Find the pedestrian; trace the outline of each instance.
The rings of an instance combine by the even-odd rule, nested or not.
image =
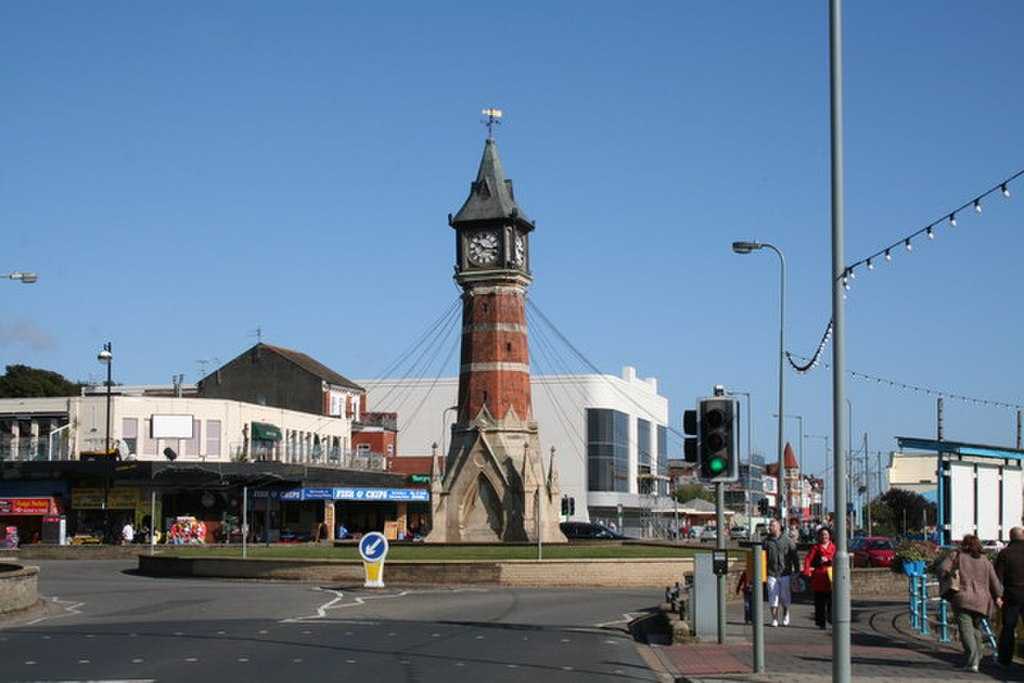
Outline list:
[[[746,569],[744,569],[739,578],[736,590],[736,594],[742,593],[744,604],[744,623],[749,625],[752,621],[752,585]]]
[[[977,673],[983,652],[983,637],[979,627],[981,619],[990,617],[994,612],[994,606],[1002,606],[1003,587],[992,564],[984,554],[980,541],[975,535],[968,534],[963,537],[959,549],[949,553],[939,565],[938,574],[940,578],[949,577],[955,570],[959,575],[959,587],[949,599],[955,614],[967,660],[964,668]]]
[[[348,535],[348,530],[340,520],[336,528],[336,534],[335,536],[336,540],[341,540],[345,539]]]
[[[1002,623],[998,651],[998,662],[1004,666],[1009,666],[1012,662],[1016,647],[1015,630],[1024,606],[1024,527],[1013,527],[1010,532],[1010,543],[997,556],[994,568],[1003,588]]]
[[[125,523],[122,529],[121,535],[123,544],[129,544],[133,543],[134,539],[134,529],[132,524],[130,520]]]
[[[827,624],[831,624],[832,620],[831,608],[832,604],[832,569],[836,548],[831,539],[831,531],[827,528],[823,528],[818,531],[817,541],[805,558],[804,563],[803,574],[810,579],[810,587],[814,594],[814,617],[816,625],[821,629],[825,629]]]
[[[781,523],[776,518],[769,523],[769,536],[765,542],[768,598],[772,616],[771,626],[775,627],[779,626],[780,609],[782,614],[781,624],[788,627],[790,620],[790,608],[792,600],[790,583],[792,574],[799,573],[800,567],[796,544],[787,535],[783,534]]]

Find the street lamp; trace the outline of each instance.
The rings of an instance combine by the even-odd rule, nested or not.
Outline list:
[[[24,284],[31,284],[37,282],[38,278],[37,274],[33,272],[22,272],[17,271],[1,275],[0,277],[21,282]]]
[[[107,342],[103,346],[97,357],[99,362],[107,366],[106,394],[106,439],[105,454],[109,455],[110,451],[111,433],[111,396],[112,374],[112,342]]]
[[[748,527],[748,537],[752,535],[752,525],[750,524],[751,510],[751,480],[752,458],[752,420],[751,393],[747,391],[729,390],[727,393],[731,395],[744,396],[747,400],[747,471],[745,501],[745,509]]]
[[[803,495],[803,478],[805,473],[803,459],[802,457],[804,436],[803,429],[803,416],[794,414],[785,414],[784,418],[797,419],[799,423],[799,433],[800,437],[799,444],[798,467],[800,474],[798,494],[800,497],[800,504],[802,509]],[[778,414],[773,414],[773,417],[778,417]]]
[[[827,435],[819,435],[809,434],[802,437],[805,439],[822,439],[824,442],[825,451],[824,455],[826,466],[824,479],[823,502],[823,507],[827,507],[827,493],[828,481],[827,472],[831,470],[831,464],[828,463],[829,451],[829,443],[830,437]]]
[[[778,415],[777,438],[778,462],[778,481],[779,517],[784,523],[786,518],[785,505],[787,500],[785,485],[785,466],[783,450],[784,382],[785,347],[784,342],[786,265],[785,258],[781,250],[769,243],[737,241],[732,243],[732,250],[738,254],[749,254],[754,251],[766,248],[772,250],[778,256],[780,263],[780,310],[779,333],[778,382]]]

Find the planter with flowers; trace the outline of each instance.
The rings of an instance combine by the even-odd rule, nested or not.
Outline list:
[[[896,547],[893,565],[894,571],[899,571],[908,576],[917,576],[924,575],[926,571],[940,556],[940,551],[937,545],[929,541],[904,541]]]

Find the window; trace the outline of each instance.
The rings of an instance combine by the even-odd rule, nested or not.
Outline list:
[[[130,454],[138,454],[138,418],[123,418],[122,423],[121,438],[125,443]]]
[[[157,455],[157,441],[152,438],[152,433],[151,420],[147,418],[144,422],[144,428],[142,446],[142,454],[147,455]]]
[[[637,438],[638,464],[641,468],[646,466],[646,472],[650,473],[651,459],[651,423],[643,419],[637,419]]]
[[[626,414],[611,409],[587,409],[587,445],[588,489],[594,491],[605,491],[628,492],[629,418]]]
[[[201,432],[201,421],[193,419],[192,438],[184,442],[184,455],[191,456],[200,456]]]
[[[206,427],[206,456],[220,457],[221,453],[221,420],[207,420]]]
[[[370,452],[371,448],[370,444],[366,443],[359,443],[356,448],[357,452],[361,454],[365,454]]]

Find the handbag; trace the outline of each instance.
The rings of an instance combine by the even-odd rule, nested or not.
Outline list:
[[[957,552],[950,571],[945,573],[940,580],[940,597],[946,601],[950,601],[961,591],[961,579],[959,565],[960,553]]]

